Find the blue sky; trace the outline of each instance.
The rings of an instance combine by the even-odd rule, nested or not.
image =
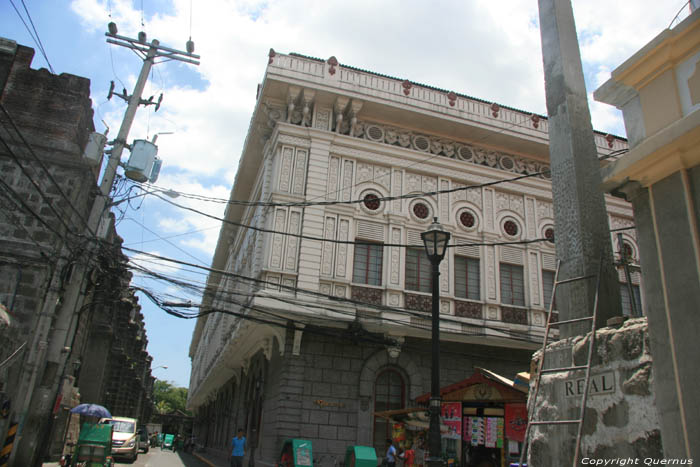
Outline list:
[[[269,48],[284,53],[295,52],[326,59],[334,54],[341,63],[443,88],[541,114],[546,114],[537,10],[535,0],[511,0],[502,3],[489,0],[424,2],[419,0],[357,0],[352,2],[304,0],[217,0],[199,1],[177,0],[24,0],[54,71],[90,78],[96,130],[103,132],[107,123],[112,138],[117,132],[126,105],[118,99],[106,100],[110,80],[131,92],[142,62],[132,51],[105,43],[106,24],[112,19],[119,27],[119,34],[135,37],[141,29],[164,45],[183,50],[190,34],[202,59],[199,67],[172,61],[155,66],[144,97],[164,93],[162,108],[156,113],[152,107],[139,109],[129,140],[149,138],[160,132],[158,144],[163,166],[157,186],[227,199],[255,101],[256,85],[263,79]],[[668,26],[686,1],[647,0],[573,0],[589,94],[610,77],[610,71]],[[172,207],[151,196],[123,205],[123,218],[116,228],[128,247],[209,266],[220,228],[216,221]],[[154,376],[188,387],[190,371],[188,352],[194,321],[170,317],[141,296],[149,340],[148,351],[154,358],[153,367],[168,365],[154,371]],[[0,35],[36,49],[33,68],[49,67],[12,5],[16,5],[29,25],[21,0],[0,1]],[[594,128],[625,136],[619,112],[604,104],[590,103]],[[192,298],[171,287],[159,285],[137,276],[133,283],[173,295],[172,300]],[[223,205],[178,198],[176,202],[217,215],[222,215]],[[161,264],[139,263],[169,273],[203,282],[205,277]]]

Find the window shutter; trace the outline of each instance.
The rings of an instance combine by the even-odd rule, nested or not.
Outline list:
[[[523,250],[509,246],[501,246],[501,260],[510,264],[523,265]]]
[[[369,240],[383,242],[384,240],[384,225],[379,223],[366,221],[357,221],[357,237],[365,240]]]
[[[407,239],[408,245],[415,246],[420,246],[422,247],[424,245],[421,236],[420,237],[421,232],[413,230],[407,230]]]
[[[542,259],[542,268],[546,270],[555,271],[556,269],[556,256],[551,254],[547,254],[545,253],[541,255]]]

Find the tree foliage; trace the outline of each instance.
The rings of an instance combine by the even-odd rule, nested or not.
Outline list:
[[[170,382],[156,379],[154,383],[153,392],[153,397],[155,409],[156,412],[161,414],[168,413],[179,410],[187,414],[186,405],[188,392],[188,388],[176,387]]]

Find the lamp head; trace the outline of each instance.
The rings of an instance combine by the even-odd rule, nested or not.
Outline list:
[[[421,233],[421,237],[424,243],[427,255],[432,263],[439,263],[444,257],[448,243],[450,239],[451,235],[438,221],[437,217],[434,217],[433,223],[429,226],[427,231]]]

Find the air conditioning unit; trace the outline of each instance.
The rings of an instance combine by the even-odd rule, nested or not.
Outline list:
[[[146,140],[135,140],[131,148],[131,154],[127,163],[124,168],[126,177],[132,180],[143,183],[151,179],[154,172],[154,166],[157,166],[156,178],[160,168],[160,161],[156,156],[158,148],[155,144]]]
[[[96,166],[101,164],[102,159],[107,138],[105,135],[97,132],[94,132],[89,135],[88,140],[83,152],[83,159],[92,166]]]

